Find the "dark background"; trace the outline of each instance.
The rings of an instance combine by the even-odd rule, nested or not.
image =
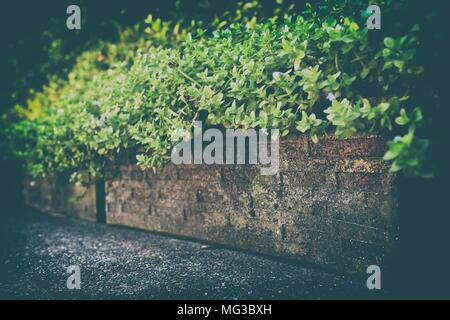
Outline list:
[[[448,22],[446,0],[420,1],[410,0],[403,15],[391,19],[406,26],[416,23],[421,25],[422,42],[419,57],[426,70],[420,89],[423,93],[421,104],[426,116],[433,119],[426,134],[432,138],[431,161],[436,169],[434,179],[400,177],[400,240],[393,271],[385,278],[395,298],[450,298],[450,231],[449,186],[450,178],[448,168],[450,164],[448,140],[450,140],[448,103],[445,98],[449,88],[448,57]],[[129,1],[82,0],[74,1],[32,1],[17,0],[2,2],[0,6],[0,114],[12,108],[15,103],[23,103],[30,88],[38,89],[45,83],[49,74],[64,74],[70,67],[76,54],[95,43],[96,39],[113,40],[117,38],[117,23],[122,26],[131,25],[145,18],[149,13],[165,19],[194,18],[211,19],[216,15],[234,7],[233,1],[173,1],[169,0]],[[5,215],[19,214],[21,205],[21,176],[20,163],[12,159],[5,159],[0,152],[0,214]],[[78,4],[82,10],[82,31],[69,31],[66,27],[66,7],[71,4]],[[61,39],[61,45],[58,50],[52,49],[52,42],[56,39]],[[382,32],[389,34],[387,20],[382,20]],[[57,58],[62,54],[69,56],[63,63]],[[265,5],[267,12],[271,11],[271,5]],[[295,1],[300,9],[302,1]],[[270,0],[261,2],[274,3]]]

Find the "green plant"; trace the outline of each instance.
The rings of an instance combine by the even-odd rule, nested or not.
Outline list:
[[[168,160],[170,151],[183,137],[181,133],[192,130],[195,120],[205,120],[207,125],[225,128],[258,128],[262,130],[279,129],[283,136],[295,130],[309,133],[316,143],[322,132],[333,130],[341,138],[360,131],[372,131],[391,137],[385,159],[393,162],[392,171],[402,170],[410,174],[429,175],[425,161],[429,142],[416,136],[416,129],[424,123],[420,108],[413,108],[412,97],[415,83],[423,69],[415,63],[418,27],[413,27],[407,35],[372,41],[355,1],[324,1],[314,7],[309,5],[303,14],[259,22],[255,19],[232,23],[214,23],[214,31],[210,36],[205,29],[181,29],[179,24],[168,24],[149,16],[144,37],[125,37],[117,44],[106,43],[81,55],[66,81],[56,80],[34,95],[26,112],[35,115],[13,124],[7,130],[9,139],[15,142],[16,155],[26,160],[29,169],[35,176],[52,172],[68,172],[74,174],[85,169],[93,175],[101,174],[105,164],[112,162],[125,151],[135,153],[138,163],[145,168],[158,168]]]

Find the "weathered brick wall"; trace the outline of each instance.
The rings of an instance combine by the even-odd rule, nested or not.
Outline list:
[[[24,194],[25,204],[42,212],[59,215],[69,216],[91,221],[96,221],[96,216],[97,212],[96,205],[96,191],[95,186],[84,187],[70,183],[65,178],[51,177],[43,179],[33,179],[29,177],[25,179]]]
[[[252,250],[301,260],[352,272],[364,270],[370,264],[381,264],[389,254],[397,236],[397,203],[395,175],[389,172],[389,164],[381,160],[386,144],[378,137],[370,135],[359,135],[342,141],[333,137],[322,137],[318,144],[314,144],[305,136],[291,136],[281,140],[280,151],[280,172],[273,176],[261,176],[258,166],[246,165],[168,165],[156,174],[150,171],[142,171],[132,164],[122,165],[118,173],[106,182],[106,214],[108,223],[123,225],[187,236]]]

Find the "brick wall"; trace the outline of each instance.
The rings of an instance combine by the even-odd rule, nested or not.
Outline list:
[[[67,179],[60,177],[51,177],[43,179],[34,179],[27,177],[24,182],[24,196],[25,204],[42,212],[48,213],[56,215],[61,215],[83,219],[91,221],[96,221],[97,212],[96,203],[96,190],[94,186],[85,187],[69,183]]]
[[[343,140],[323,136],[318,144],[313,144],[307,136],[290,136],[282,139],[280,146],[280,172],[273,176],[262,176],[257,165],[167,165],[156,174],[151,171],[142,171],[133,164],[125,164],[106,181],[106,215],[108,223],[135,227],[201,239],[264,253],[297,259],[350,272],[360,272],[371,264],[382,264],[388,256],[397,237],[397,217],[396,175],[389,173],[389,164],[380,160],[386,148],[384,141],[376,136],[364,134]]]

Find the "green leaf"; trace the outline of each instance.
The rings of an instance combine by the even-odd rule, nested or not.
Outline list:
[[[422,121],[423,117],[423,116],[421,108],[417,107],[413,110],[413,121],[414,123],[418,123]]]
[[[305,56],[305,52],[304,51],[300,51],[296,58],[294,62],[294,71],[296,71],[300,68],[300,64],[302,60]]]
[[[386,47],[390,49],[394,49],[396,47],[396,43],[395,39],[394,39],[390,37],[386,37],[384,40],[384,43]]]
[[[386,161],[392,160],[396,158],[400,155],[403,150],[403,144],[402,146],[401,142],[391,142],[387,145],[389,145],[389,149],[385,154],[383,158],[383,160],[387,160]]]
[[[311,126],[310,125],[308,120],[308,116],[305,111],[302,111],[302,119],[298,122],[297,123],[297,127],[296,127],[300,132],[304,133],[308,130],[309,130]]]
[[[370,69],[366,67],[367,68],[363,68],[360,74],[360,77],[363,79],[365,79],[369,73],[370,71]]]
[[[404,168],[396,162],[393,162],[390,169],[390,172],[394,173],[398,172]]]
[[[402,108],[400,112],[400,116],[395,119],[395,122],[400,125],[406,125],[411,121],[407,114],[406,113],[405,109]]]

